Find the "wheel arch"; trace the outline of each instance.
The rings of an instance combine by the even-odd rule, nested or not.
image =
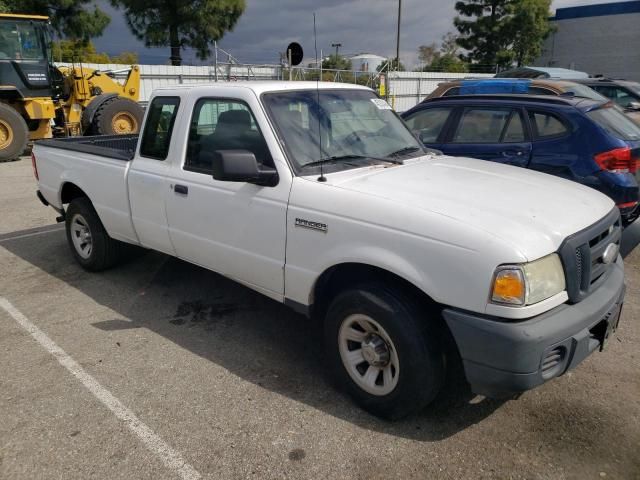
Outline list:
[[[439,304],[425,291],[410,280],[397,273],[385,268],[362,262],[344,262],[328,267],[316,280],[310,293],[309,306],[312,314],[322,316],[332,298],[347,286],[371,282],[381,282],[394,285],[401,288],[403,292],[415,298],[427,308],[436,310],[440,308]]]
[[[60,192],[60,201],[61,205],[70,203],[73,200],[77,198],[84,197],[88,198],[90,200],[89,196],[79,186],[74,183],[70,181],[63,182]]]
[[[14,86],[8,85],[2,85],[0,88],[0,101],[5,102],[12,102],[24,98],[24,97],[18,88]]]

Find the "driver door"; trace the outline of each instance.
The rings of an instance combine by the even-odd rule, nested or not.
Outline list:
[[[170,189],[166,203],[169,232],[177,256],[240,281],[273,298],[282,299],[284,291],[284,271],[286,228],[286,216],[290,179],[274,163],[270,150],[248,102],[240,99],[202,98],[193,105],[186,151],[183,158],[175,162],[169,176]],[[279,169],[279,182],[275,187],[261,186],[243,182],[219,181],[212,177],[212,154],[217,150],[247,150],[253,153],[259,162]]]

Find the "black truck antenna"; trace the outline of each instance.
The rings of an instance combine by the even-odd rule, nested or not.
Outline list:
[[[318,128],[319,142],[320,164],[320,175],[317,180],[319,182],[326,182],[326,178],[323,174],[323,166],[324,162],[322,148],[321,124],[320,111],[320,95],[319,88],[320,74],[319,72],[316,82],[317,105],[318,109]],[[317,45],[316,22],[316,15],[314,11],[313,15],[314,35],[314,44],[315,54],[316,68],[318,68],[318,54]],[[323,70],[319,68],[320,72]]]

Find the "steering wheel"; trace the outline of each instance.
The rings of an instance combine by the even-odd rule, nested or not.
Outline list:
[[[374,135],[368,132],[361,130],[359,131],[354,131],[349,134],[344,138],[344,142],[349,145],[353,145],[359,142],[362,142],[363,139]]]

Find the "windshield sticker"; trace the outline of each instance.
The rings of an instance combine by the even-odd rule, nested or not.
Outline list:
[[[377,98],[372,98],[371,101],[378,109],[383,110],[391,110],[392,108],[385,100]]]

